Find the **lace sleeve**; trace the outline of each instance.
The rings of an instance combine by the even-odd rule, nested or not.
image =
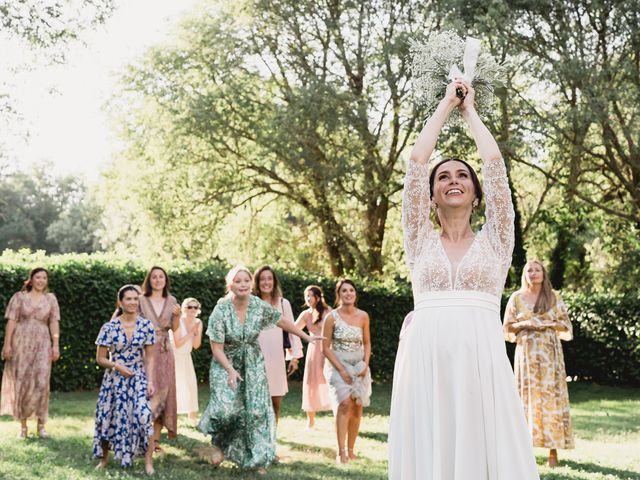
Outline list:
[[[434,228],[429,219],[431,201],[430,196],[428,170],[428,164],[420,164],[410,160],[408,163],[404,183],[402,210],[402,220],[406,258],[409,269],[413,270],[414,264],[420,253],[420,249],[423,244],[428,232]]]
[[[493,248],[500,258],[505,262],[511,263],[514,241],[514,221],[515,217],[507,175],[506,168],[503,160],[486,162],[482,167],[484,181],[485,209],[486,222],[484,228],[488,234],[488,238]]]

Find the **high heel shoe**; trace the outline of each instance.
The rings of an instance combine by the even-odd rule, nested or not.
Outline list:
[[[338,450],[338,454],[336,457],[336,463],[339,464],[346,464],[349,462],[349,458],[346,447],[345,449],[340,449]]]

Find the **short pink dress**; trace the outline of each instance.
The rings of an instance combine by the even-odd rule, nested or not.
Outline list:
[[[322,347],[321,342],[312,342],[308,344],[307,348],[303,380],[302,399],[302,409],[309,412],[326,411],[331,410],[331,404],[329,388],[323,372],[325,357],[322,351]],[[322,332],[326,314],[323,320],[313,324],[311,315],[307,315],[306,327],[310,334],[321,336]]]
[[[264,358],[270,396],[284,396],[288,391],[288,387],[285,360],[301,358],[303,356],[303,352],[301,340],[295,335],[289,334],[290,341],[292,348],[287,349],[287,355],[285,359],[285,350],[283,348],[283,331],[279,326],[274,326],[260,332],[258,340]],[[294,321],[292,309],[290,303],[287,299],[282,298],[274,307],[282,313],[282,318],[293,323]]]

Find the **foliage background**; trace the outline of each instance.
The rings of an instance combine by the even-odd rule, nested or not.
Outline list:
[[[68,255],[48,257],[39,254],[5,253],[0,259],[0,304],[6,306],[11,295],[20,288],[28,273],[27,265],[45,265],[50,271],[50,288],[57,296],[61,310],[61,358],[53,367],[51,389],[67,391],[97,388],[103,372],[95,363],[95,339],[102,323],[109,320],[114,308],[117,288],[126,283],[141,283],[146,272],[143,264],[134,260],[124,260],[103,254],[85,255]],[[593,296],[565,294],[574,327],[575,340],[563,344],[568,375],[576,379],[583,379],[605,384],[640,385],[640,299],[636,296]],[[409,285],[401,281],[391,285],[383,285],[369,279],[355,279],[360,288],[358,305],[371,315],[372,349],[371,369],[375,380],[388,381],[392,376],[399,331],[404,317],[412,308],[412,297]],[[175,263],[168,265],[173,294],[180,300],[193,295],[203,303],[202,319],[205,323],[216,302],[224,293],[224,277],[228,267],[220,263],[198,264]],[[329,302],[333,302],[335,281],[329,277],[292,272],[278,271],[283,289],[297,316],[303,309],[302,292],[308,284],[317,284],[323,288]],[[198,380],[206,382],[211,354],[205,339],[204,346],[193,354]]]

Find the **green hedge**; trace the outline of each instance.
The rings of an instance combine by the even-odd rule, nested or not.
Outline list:
[[[32,266],[43,265],[50,270],[50,290],[57,295],[61,311],[61,359],[53,366],[52,389],[65,391],[97,388],[103,372],[94,362],[95,350],[94,341],[101,325],[109,319],[114,309],[116,288],[126,283],[142,283],[146,268],[135,261],[123,261],[107,255],[67,255],[50,257],[14,254],[0,257],[0,305],[6,305],[11,295],[19,289]],[[573,342],[563,343],[568,375],[607,384],[640,385],[640,299],[636,297],[586,297],[578,295],[564,295],[574,324],[575,338]],[[358,305],[371,315],[372,350],[371,369],[376,380],[389,381],[392,376],[398,336],[404,315],[413,307],[410,286],[401,282],[392,287],[356,280],[362,286]],[[180,300],[188,296],[197,297],[202,303],[205,323],[217,300],[223,295],[226,266],[213,263],[202,266],[183,264],[167,265],[172,284],[172,293]],[[323,277],[294,273],[280,272],[283,289],[296,315],[304,309],[302,296],[305,286],[312,283],[322,285],[329,302],[333,302],[333,280]],[[211,355],[206,343],[193,355],[199,381],[206,381]],[[0,331],[0,345],[4,337],[4,326]]]

